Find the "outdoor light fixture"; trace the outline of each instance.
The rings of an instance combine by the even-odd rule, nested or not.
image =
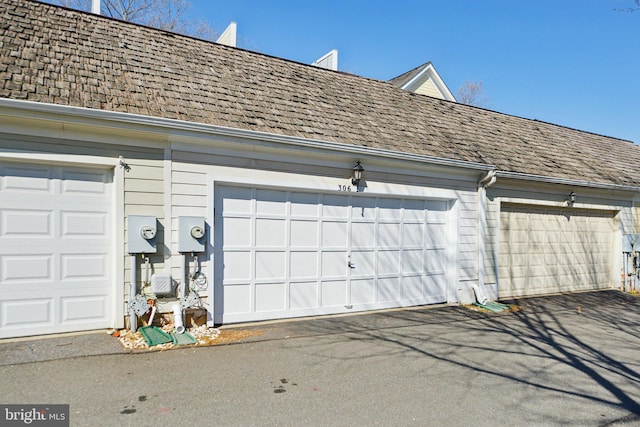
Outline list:
[[[357,161],[356,164],[353,169],[353,176],[351,181],[354,186],[358,187],[360,182],[361,181],[364,170],[365,169],[361,166],[360,161]]]
[[[576,197],[574,192],[572,191],[568,196],[568,197],[565,201],[566,205],[569,206],[573,206],[576,200]]]

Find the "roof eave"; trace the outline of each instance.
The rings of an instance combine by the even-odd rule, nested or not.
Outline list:
[[[499,178],[504,178],[553,184],[557,184],[580,187],[584,187],[600,189],[611,190],[635,192],[640,192],[640,187],[615,184],[610,184],[588,181],[553,177],[549,177],[531,174],[503,171],[497,171],[496,176]]]
[[[383,158],[410,161],[433,165],[460,168],[469,170],[484,171],[495,169],[493,165],[460,160],[367,147],[363,147],[337,142],[304,138],[222,126],[191,122],[181,120],[148,116],[137,114],[85,108],[80,107],[12,99],[0,98],[0,113],[4,110],[12,110],[18,112],[53,115],[88,122],[92,121],[105,123],[134,125],[147,128],[164,129],[170,132],[178,130],[203,134],[208,134],[268,142],[286,145],[298,146],[351,154],[353,156],[364,155]]]

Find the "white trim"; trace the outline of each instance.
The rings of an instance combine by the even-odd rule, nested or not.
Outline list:
[[[265,189],[283,191],[296,191],[329,195],[334,194],[340,194],[353,197],[375,197],[389,199],[405,199],[445,201],[449,203],[447,238],[447,259],[448,263],[446,272],[447,286],[445,290],[445,296],[448,303],[458,302],[457,291],[459,277],[458,244],[460,206],[458,192],[454,190],[397,184],[392,184],[373,182],[361,192],[343,192],[336,190],[339,184],[346,184],[351,181],[347,179],[303,176],[297,181],[292,181],[291,177],[298,177],[295,173],[256,171],[258,174],[248,174],[245,169],[237,169],[238,175],[229,174],[229,170],[225,168],[226,174],[219,174],[215,168],[207,173],[207,212],[206,216],[210,231],[208,239],[209,243],[208,274],[209,282],[208,295],[208,315],[207,322],[208,326],[214,326],[216,317],[215,285],[217,281],[217,274],[215,258],[216,253],[214,249],[216,225],[214,212],[216,200],[215,190],[217,186],[240,186],[244,188]],[[323,311],[316,314],[328,314]],[[317,185],[323,183],[328,185]]]
[[[114,178],[115,205],[114,214],[114,219],[115,225],[114,230],[115,234],[114,243],[115,270],[114,279],[114,293],[115,297],[114,306],[114,328],[119,329],[124,328],[124,285],[125,281],[124,248],[125,220],[125,197],[124,192],[125,171],[124,167],[116,165],[113,172]]]
[[[537,200],[525,198],[503,197],[499,197],[500,211],[502,211],[502,204],[506,203],[513,204],[534,206],[561,209],[583,209],[590,210],[613,211],[619,211],[626,206],[614,205],[610,205],[575,202],[570,208],[563,202],[559,202],[547,200]]]
[[[0,114],[7,114],[2,109],[10,109],[42,114],[38,118],[48,120],[61,120],[56,115],[66,116],[75,121],[98,126],[113,125],[113,123],[122,124],[129,127],[133,126],[168,129],[163,131],[167,134],[175,134],[184,131],[263,141],[294,146],[300,146],[325,150],[330,150],[343,153],[347,152],[352,156],[366,155],[397,159],[484,171],[494,169],[494,166],[485,164],[425,155],[411,154],[402,152],[358,146],[335,142],[280,135],[264,132],[253,131],[185,121],[172,119],[153,117],[135,114],[43,103],[0,98]],[[95,123],[86,123],[93,120]]]
[[[38,153],[28,150],[17,150],[7,149],[0,152],[0,160],[24,162],[47,163],[55,163],[63,165],[72,165],[76,166],[80,165],[99,166],[112,166],[117,167],[119,163],[119,159],[108,158],[99,156],[83,155],[56,154]]]
[[[207,238],[207,244],[206,253],[208,256],[207,263],[207,276],[208,280],[207,299],[207,324],[210,328],[215,326],[215,261],[214,241],[215,219],[215,180],[209,175],[207,177],[206,216],[205,214],[206,223],[209,227]]]
[[[302,177],[296,181],[288,178],[297,176],[295,174],[282,172],[271,172],[256,170],[261,176],[247,175],[245,170],[238,169],[238,175],[224,175],[211,172],[208,178],[210,182],[215,180],[215,184],[226,184],[256,187],[266,187],[285,190],[298,190],[308,192],[317,192],[325,194],[341,193],[338,189],[339,185],[351,186],[350,178],[320,177]],[[362,196],[378,196],[392,198],[407,198],[437,200],[458,200],[457,191],[447,189],[376,182],[370,182],[357,193],[354,189],[350,194],[362,194]]]

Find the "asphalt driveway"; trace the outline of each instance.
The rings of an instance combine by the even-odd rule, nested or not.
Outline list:
[[[103,334],[30,341],[0,343],[0,403],[70,403],[72,425],[310,425],[489,425],[640,425],[640,297],[612,291],[511,301],[521,307],[519,312],[498,314],[482,313],[453,305],[245,326],[241,328],[258,332],[233,345],[132,354],[111,346],[113,339]],[[95,348],[81,350],[91,342]],[[20,354],[32,356],[18,361]]]

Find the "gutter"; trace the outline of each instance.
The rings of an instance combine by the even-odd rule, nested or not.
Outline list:
[[[538,175],[501,171],[497,171],[497,177],[547,183],[554,184],[560,184],[572,186],[586,187],[610,190],[631,191],[636,192],[640,192],[640,187],[624,185],[600,183],[582,180],[577,180],[561,178],[547,177]]]
[[[329,149],[338,152],[348,153],[355,156],[366,155],[438,165],[483,171],[495,169],[493,165],[439,157],[357,146],[335,142],[274,134],[266,132],[246,130],[228,127],[134,114],[46,103],[0,98],[0,114],[4,112],[1,109],[8,109],[41,114],[65,116],[71,118],[134,125],[145,127],[184,131],[198,133],[270,142],[280,144],[325,150]],[[42,119],[55,120],[46,116]]]

